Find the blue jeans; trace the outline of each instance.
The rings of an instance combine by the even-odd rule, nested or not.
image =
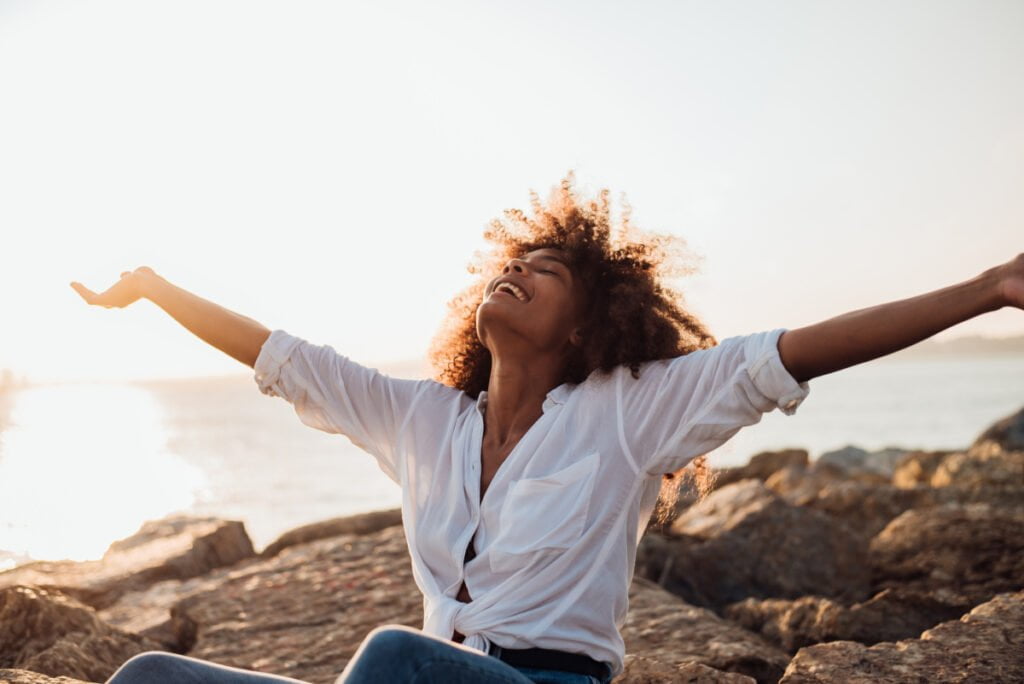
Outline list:
[[[334,684],[473,684],[484,682],[499,684],[609,684],[611,676],[599,678],[579,673],[512,666],[491,655],[486,655],[455,642],[428,635],[419,630],[401,625],[387,625],[375,629],[369,633]],[[288,682],[294,684],[309,684],[292,678],[229,667],[186,656],[151,650],[127,660],[105,684],[158,684],[165,681],[180,684],[267,684],[271,682]]]

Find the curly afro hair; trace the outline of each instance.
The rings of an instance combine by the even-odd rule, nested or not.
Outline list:
[[[449,313],[431,344],[428,355],[437,381],[464,391],[474,399],[488,386],[492,355],[477,336],[476,313],[488,282],[498,275],[510,259],[541,248],[563,249],[587,292],[582,347],[575,349],[565,368],[563,382],[580,384],[593,372],[606,373],[623,364],[638,378],[642,362],[679,356],[719,344],[702,322],[684,308],[684,295],[666,284],[664,279],[694,274],[700,257],[692,253],[682,237],[640,231],[630,223],[631,209],[623,196],[621,218],[613,225],[608,189],[601,189],[596,199],[581,200],[574,188],[574,174],[571,170],[550,193],[546,206],[531,189],[532,218],[519,209],[508,209],[490,223],[483,237],[495,246],[487,253],[476,251],[467,271],[480,277],[448,302]],[[701,498],[713,488],[713,474],[703,454],[678,471],[664,474],[655,517],[662,525],[673,515],[682,481],[692,477]]]

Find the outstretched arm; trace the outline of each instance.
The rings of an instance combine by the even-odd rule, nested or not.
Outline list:
[[[945,329],[984,313],[1008,306],[1024,309],[1024,252],[1013,259],[965,281],[924,294],[846,313],[809,326],[788,330],[779,338],[778,347],[780,358],[795,380],[801,382],[886,355],[919,342]]]
[[[71,285],[88,304],[110,308],[127,306],[141,298],[149,299],[169,314],[178,322],[201,339],[246,365],[253,367],[263,344],[272,332],[257,321],[227,309],[175,285],[155,273],[151,268],[143,266],[131,272],[122,272],[120,281],[98,295],[75,280]]]

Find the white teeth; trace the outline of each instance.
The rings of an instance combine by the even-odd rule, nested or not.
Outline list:
[[[518,299],[522,301],[526,301],[525,293],[517,286],[508,282],[503,282],[496,287],[495,291],[505,288]]]

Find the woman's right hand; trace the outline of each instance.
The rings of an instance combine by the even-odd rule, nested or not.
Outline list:
[[[97,294],[76,281],[71,282],[71,286],[87,303],[98,306],[124,308],[142,297],[141,284],[141,279],[149,275],[155,275],[154,271],[145,265],[131,272],[122,272],[120,280],[102,293]]]

